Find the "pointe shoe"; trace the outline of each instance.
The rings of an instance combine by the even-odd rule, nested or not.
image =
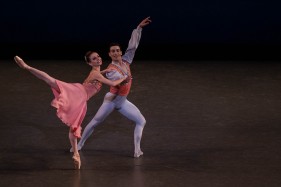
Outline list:
[[[73,155],[72,159],[73,159],[75,169],[78,170],[80,169],[81,165],[80,155]]]
[[[135,152],[134,155],[135,158],[139,158],[142,154],[143,156],[143,152],[141,151],[137,151],[139,152]]]
[[[14,59],[17,64],[23,69],[27,69],[29,67],[20,57],[16,56],[15,55]]]

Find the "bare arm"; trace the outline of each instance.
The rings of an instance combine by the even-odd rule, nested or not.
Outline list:
[[[115,70],[110,68],[106,68],[108,69],[105,69],[99,72],[102,74],[108,73],[113,71],[117,71]]]
[[[86,82],[91,82],[93,80],[97,80],[105,84],[110,86],[114,86],[118,85],[126,79],[127,77],[124,76],[123,78],[116,80],[112,81],[108,79],[103,76],[102,75],[102,74],[96,71],[92,72],[91,73],[87,79],[85,80],[89,80]]]

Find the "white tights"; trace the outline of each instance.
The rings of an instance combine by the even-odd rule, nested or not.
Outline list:
[[[142,136],[142,132],[144,127],[146,123],[145,119],[139,110],[135,105],[128,101],[126,97],[124,96],[116,96],[112,101],[108,98],[111,98],[115,96],[115,95],[111,93],[107,93],[105,96],[103,103],[94,117],[85,128],[82,134],[81,140],[79,141],[78,146],[78,150],[81,150],[85,142],[90,136],[94,131],[94,128],[102,122],[103,122],[108,115],[115,109],[116,109],[123,115],[129,119],[135,122],[134,136],[135,156],[136,157],[137,157],[142,154],[142,152],[140,146]]]

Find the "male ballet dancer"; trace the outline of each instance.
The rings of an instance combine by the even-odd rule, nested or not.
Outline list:
[[[90,122],[85,128],[82,135],[81,139],[78,144],[78,150],[81,150],[85,142],[90,136],[93,132],[95,127],[99,124],[104,121],[107,116],[115,109],[123,115],[129,119],[135,122],[134,137],[134,157],[138,158],[139,156],[143,155],[140,146],[142,135],[143,129],[146,123],[145,119],[137,107],[129,101],[127,99],[127,95],[129,94],[132,82],[132,77],[131,73],[130,66],[133,60],[135,53],[140,41],[142,29],[145,26],[151,23],[150,16],[141,21],[137,28],[133,30],[127,49],[123,57],[120,45],[116,43],[111,43],[109,50],[109,56],[111,57],[112,61],[108,68],[109,69],[113,69],[113,71],[108,72],[106,75],[108,79],[112,80],[116,80],[122,77],[127,76],[128,78],[118,86],[111,86],[110,91],[105,95],[103,103],[94,117]]]

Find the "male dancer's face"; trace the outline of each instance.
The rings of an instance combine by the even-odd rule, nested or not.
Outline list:
[[[122,60],[121,56],[122,58],[122,52],[119,46],[112,46],[110,47],[109,56],[111,57],[112,61],[120,61]]]

